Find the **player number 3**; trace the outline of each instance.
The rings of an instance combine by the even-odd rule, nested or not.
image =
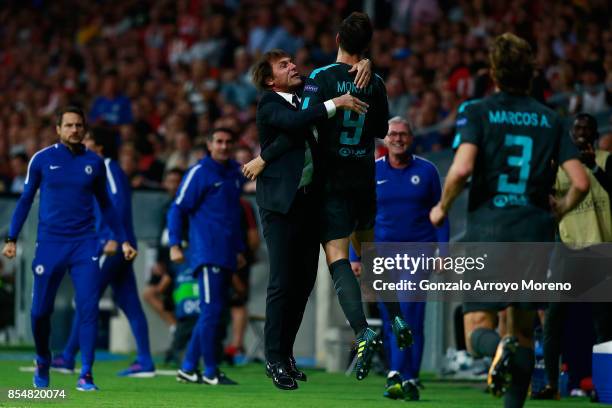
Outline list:
[[[515,183],[509,181],[509,174],[504,174],[500,175],[498,181],[498,192],[502,193],[517,194],[524,194],[526,190],[526,186],[530,171],[530,162],[532,158],[533,142],[530,136],[506,134],[505,139],[505,146],[508,147],[521,146],[521,155],[519,156],[511,155],[507,157],[507,164],[514,167],[519,167],[519,176],[517,182]]]

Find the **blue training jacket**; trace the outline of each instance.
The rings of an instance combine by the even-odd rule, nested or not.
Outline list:
[[[84,147],[75,153],[62,143],[57,143],[34,153],[29,164],[23,192],[15,208],[9,229],[9,238],[17,239],[30,209],[37,190],[40,189],[39,219],[37,240],[41,242],[50,241],[75,241],[96,237],[94,206],[93,196],[98,203],[105,221],[119,238],[119,242],[125,242],[125,233],[106,190],[106,170],[102,159]]]
[[[437,204],[441,195],[441,187],[439,174],[434,164],[414,154],[410,163],[405,169],[395,169],[390,165],[386,156],[376,159],[376,181],[377,211],[374,231],[375,235],[375,242],[436,242],[443,243],[449,241],[450,227],[447,218],[442,227],[437,228],[432,225],[429,219],[430,209]],[[357,257],[351,245],[350,252],[350,261],[357,261]],[[444,246],[442,252],[447,251]]]
[[[210,157],[206,157],[192,167],[183,178],[176,197],[169,210],[167,218],[169,234],[169,245],[173,246],[181,243],[183,221],[185,217],[189,217],[189,229],[190,261],[193,271],[203,265],[214,265],[233,270],[236,270],[236,257],[238,253],[244,251],[245,247],[241,237],[241,210],[240,197],[244,180],[238,163],[232,160],[225,164],[218,163]]]
[[[447,219],[441,228],[434,227],[429,220],[430,209],[437,204],[441,195],[441,187],[439,174],[434,164],[414,154],[411,162],[405,169],[395,169],[390,165],[386,156],[379,158],[376,162],[376,175],[377,211],[375,227],[375,242],[449,242],[449,224]]]
[[[137,248],[136,239],[133,226],[132,213],[131,187],[128,178],[116,161],[105,157],[104,162],[106,171],[107,185],[107,191],[118,215],[119,220],[125,231],[127,241],[135,248]],[[105,223],[99,206],[96,201],[95,209],[96,211],[96,227],[100,240],[105,242],[111,239],[118,240],[107,223]]]

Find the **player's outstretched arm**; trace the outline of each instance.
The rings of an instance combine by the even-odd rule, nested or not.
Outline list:
[[[454,201],[464,188],[465,184],[472,173],[478,150],[476,145],[469,143],[462,143],[459,147],[456,153],[452,164],[448,172],[442,193],[441,201],[430,210],[430,220],[434,226],[438,227],[442,226],[447,215],[451,208]]]
[[[570,181],[571,185],[569,189],[565,195],[559,198],[550,197],[550,203],[552,212],[557,220],[561,220],[565,214],[566,214],[574,208],[582,201],[589,191],[590,185],[588,176],[581,162],[577,159],[571,159],[562,163],[561,167],[568,177]]]

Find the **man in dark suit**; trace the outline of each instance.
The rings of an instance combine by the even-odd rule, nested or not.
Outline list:
[[[303,88],[303,82],[288,54],[281,50],[273,50],[264,54],[253,68],[253,82],[264,91],[258,106],[256,120],[262,151],[261,156],[245,166],[244,173],[251,178],[258,177],[257,198],[270,260],[270,271],[267,295],[265,332],[266,372],[278,389],[291,390],[298,388],[296,380],[306,381],[306,375],[297,369],[293,355],[293,345],[301,323],[307,301],[315,282],[319,256],[317,170],[318,165],[316,142],[309,129],[315,122],[334,116],[337,108],[349,109],[359,113],[365,112],[367,105],[348,94],[314,105],[310,109],[300,110],[300,98]]]

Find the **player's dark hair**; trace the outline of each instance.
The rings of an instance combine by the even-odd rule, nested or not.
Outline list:
[[[99,127],[94,127],[88,132],[88,137],[92,139],[95,145],[102,147],[102,154],[105,158],[109,158],[113,160],[117,160],[118,156],[118,137],[116,133],[111,129],[104,127],[97,126]]]
[[[353,12],[345,19],[341,23],[338,34],[339,36],[339,46],[350,55],[357,55],[361,56],[368,48],[372,39],[373,31],[371,21],[367,14],[359,12]]]
[[[270,88],[266,81],[273,76],[272,63],[282,58],[289,57],[288,53],[280,49],[272,49],[261,56],[254,64],[252,70],[252,83],[260,90],[264,90]]]
[[[64,114],[69,113],[73,113],[78,115],[82,118],[85,128],[87,128],[87,124],[85,115],[82,109],[76,106],[65,106],[67,107],[60,108],[56,113],[56,125],[61,127],[62,123]]]
[[[491,74],[493,79],[501,90],[513,94],[528,94],[534,74],[534,59],[531,47],[527,41],[511,33],[504,33],[493,40],[489,50],[489,58],[492,70]]]
[[[224,133],[228,133],[231,137],[234,142],[237,139],[236,134],[234,131],[228,128],[222,127],[212,129],[208,134],[207,137],[207,141],[212,142],[213,140],[214,134],[221,132]]]

